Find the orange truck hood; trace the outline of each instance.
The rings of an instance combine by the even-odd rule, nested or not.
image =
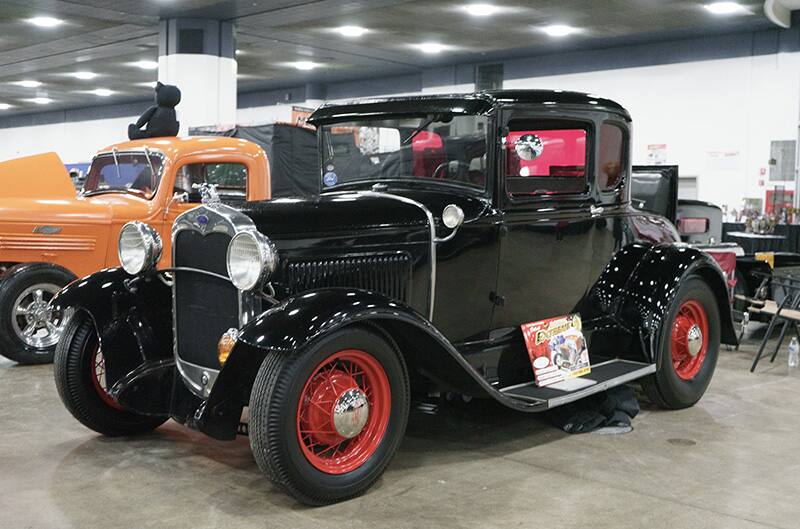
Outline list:
[[[68,173],[61,159],[56,153],[52,152],[0,162],[0,198],[12,197],[43,198],[75,198],[76,192]]]
[[[77,198],[74,187],[64,165],[56,153],[46,153],[7,161],[0,163],[0,222],[26,223],[31,222],[39,224],[58,223],[81,224],[109,224],[112,217],[111,208],[106,204]]]

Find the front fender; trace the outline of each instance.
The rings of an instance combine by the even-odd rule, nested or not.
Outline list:
[[[412,308],[380,294],[363,290],[343,288],[332,288],[312,291],[288,299],[265,312],[242,329],[237,342],[219,374],[196,426],[210,435],[223,439],[233,437],[243,406],[247,405],[256,375],[267,354],[271,352],[291,354],[325,335],[349,325],[364,324],[373,326],[395,342],[409,367],[448,386],[468,394],[492,396],[511,407],[523,409],[530,406],[505,396],[493,388],[463,357],[447,339],[427,320]]]
[[[105,269],[72,282],[54,297],[50,304],[59,309],[69,308],[87,313],[94,323],[105,361],[106,380],[111,393],[124,407],[141,413],[154,414],[169,414],[170,383],[159,391],[142,390],[155,387],[152,380],[171,382],[174,363],[172,348],[172,291],[155,273],[132,277],[120,268]]]
[[[657,344],[672,302],[682,282],[691,275],[699,276],[705,280],[714,294],[719,308],[721,328],[721,342],[728,344],[737,344],[737,339],[733,322],[729,297],[724,273],[714,259],[706,253],[690,247],[671,245],[660,245],[653,247],[644,255],[622,290],[622,296],[617,315],[619,322],[633,333],[639,334],[647,356],[651,362],[656,362]]]

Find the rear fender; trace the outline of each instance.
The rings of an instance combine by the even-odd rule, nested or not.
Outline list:
[[[687,246],[661,245],[652,247],[642,258],[622,290],[622,296],[618,307],[617,320],[632,333],[639,335],[644,355],[649,362],[657,362],[658,340],[673,300],[682,282],[690,276],[698,276],[704,279],[714,294],[719,308],[721,328],[721,343],[736,345],[737,341],[724,273],[714,259],[706,253]]]
[[[265,312],[242,329],[237,342],[217,378],[197,425],[199,429],[217,438],[225,439],[233,436],[241,414],[242,407],[247,405],[256,375],[267,354],[273,352],[290,355],[328,334],[349,325],[371,325],[395,342],[409,367],[443,384],[467,394],[480,395],[488,394],[514,408],[526,409],[529,405],[511,399],[494,390],[434,326],[412,308],[376,293],[357,289],[331,288],[308,292],[288,299]]]
[[[141,413],[162,415],[168,414],[174,366],[172,347],[172,290],[155,273],[132,277],[120,268],[103,270],[72,282],[54,297],[51,303],[58,309],[70,308],[88,313],[97,330],[105,362],[107,383],[113,396],[126,408]]]

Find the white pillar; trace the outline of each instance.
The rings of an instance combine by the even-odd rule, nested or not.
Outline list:
[[[203,19],[170,19],[161,21],[160,28],[159,79],[162,83],[175,85],[182,91],[181,103],[176,107],[177,117],[180,122],[180,135],[187,135],[190,128],[201,127],[232,128],[236,123],[237,95],[237,63],[235,57],[235,31],[232,23]]]

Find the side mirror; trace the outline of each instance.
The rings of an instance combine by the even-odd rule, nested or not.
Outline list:
[[[532,161],[539,157],[543,153],[544,147],[542,140],[537,135],[531,134],[525,134],[515,141],[515,150],[518,157],[523,160],[528,161]]]

